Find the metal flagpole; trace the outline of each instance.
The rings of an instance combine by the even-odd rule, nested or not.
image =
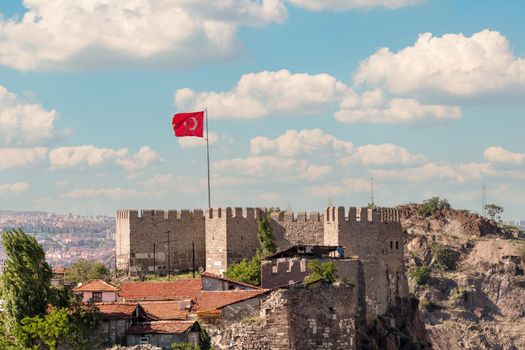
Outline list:
[[[205,110],[206,134],[207,148],[207,169],[208,189],[208,208],[211,208],[210,189],[210,169],[209,150],[209,141],[208,122],[208,116],[207,107]]]

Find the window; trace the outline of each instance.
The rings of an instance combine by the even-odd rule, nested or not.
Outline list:
[[[92,298],[93,302],[102,302],[102,292],[93,292],[92,294]]]
[[[396,250],[399,249],[399,243],[397,240],[395,246],[396,244]]]
[[[139,340],[139,344],[141,345],[145,344],[149,344],[149,338],[147,337],[141,337]]]
[[[390,248],[392,251],[393,247],[393,241],[390,241]]]

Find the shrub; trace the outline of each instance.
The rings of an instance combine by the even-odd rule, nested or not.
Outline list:
[[[469,291],[464,289],[460,289],[458,286],[458,288],[454,288],[451,292],[450,297],[454,304],[459,305],[464,303],[468,301]]]
[[[178,343],[174,343],[171,345],[171,349],[174,350],[199,350],[201,349],[197,346],[191,343],[187,343],[182,342]]]
[[[262,251],[262,255],[265,256],[269,255],[275,252],[275,244],[273,240],[272,234],[272,230],[267,217],[265,217],[258,220],[258,238]]]
[[[231,264],[228,268],[224,275],[235,280],[251,284],[257,286],[259,286],[261,282],[261,275],[260,271],[261,267],[261,256],[259,251],[257,251],[255,256],[250,260],[244,259],[240,262],[235,264]]]
[[[441,309],[442,307],[438,304],[429,299],[425,298],[420,300],[420,309],[425,310],[429,312],[432,312]]]
[[[432,253],[434,260],[435,265],[439,268],[446,270],[456,270],[456,258],[454,252],[450,249],[436,243],[432,244]]]
[[[438,211],[440,211],[446,209],[450,209],[451,207],[447,199],[441,199],[438,197],[433,197],[424,201],[423,201],[418,210],[418,214],[422,216],[427,217]]]
[[[336,273],[336,266],[334,262],[327,262],[321,263],[317,260],[313,260],[308,263],[307,267],[311,272],[306,276],[304,280],[305,284],[312,283],[321,280],[328,282],[333,283],[338,277]]]
[[[431,270],[429,267],[425,266],[418,266],[411,270],[411,275],[417,285],[423,285],[427,284],[430,279],[431,274]]]

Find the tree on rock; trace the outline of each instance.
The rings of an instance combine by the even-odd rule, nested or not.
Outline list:
[[[2,289],[2,294],[4,302],[4,308],[6,319],[6,324],[8,331],[12,331],[20,322],[25,317],[30,317],[44,315],[46,310],[48,297],[50,292],[50,283],[52,275],[52,270],[45,260],[45,254],[42,247],[38,243],[35,238],[26,234],[20,229],[12,229],[2,233],[2,243],[7,256],[5,262]]]
[[[504,208],[501,206],[494,204],[487,204],[485,207],[485,209],[489,217],[493,220],[497,219],[500,220],[501,220],[501,218],[500,213],[501,215],[504,211]]]

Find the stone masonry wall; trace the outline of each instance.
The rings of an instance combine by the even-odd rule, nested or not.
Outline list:
[[[379,209],[373,210],[366,208],[357,209],[352,207],[347,211],[342,207],[337,208],[331,207],[325,211],[325,245],[340,245],[344,247],[346,256],[357,255],[364,265],[364,278],[366,286],[367,316],[369,320],[373,319],[377,316],[386,313],[388,306],[394,303],[396,297],[408,297],[408,284],[405,274],[403,256],[403,234],[397,211],[393,209]]]
[[[122,210],[117,213],[117,229],[116,233],[117,261],[119,268],[129,268],[130,273],[149,273],[155,271],[162,273],[175,273],[190,270],[192,266],[192,241],[195,245],[195,267],[205,266],[205,222],[202,210],[165,211],[161,210]]]
[[[323,215],[320,215],[319,212],[311,212],[309,216],[304,212],[292,213],[294,212],[273,212],[269,221],[276,244],[279,249],[285,249],[295,244],[318,245],[323,245],[323,229]]]
[[[213,345],[216,349],[227,350],[234,349],[283,350],[325,349],[330,350],[349,350],[356,349],[356,324],[355,319],[357,310],[356,299],[353,287],[348,285],[320,285],[307,287],[298,287],[274,290],[261,301],[260,317],[254,317],[224,324],[203,325],[211,336]]]

